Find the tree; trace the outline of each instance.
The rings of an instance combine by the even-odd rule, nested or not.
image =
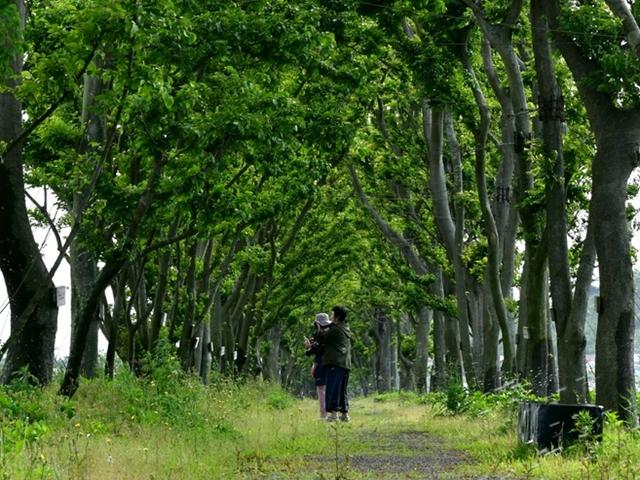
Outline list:
[[[592,164],[593,182],[590,215],[599,265],[600,281],[600,296],[596,353],[596,402],[614,410],[631,425],[637,425],[633,357],[634,308],[633,280],[626,210],[627,184],[630,175],[637,162],[638,143],[640,136],[640,111],[636,97],[629,88],[638,76],[638,58],[635,52],[620,47],[622,40],[628,38],[632,46],[637,32],[626,16],[623,25],[603,9],[587,5],[569,6],[557,1],[546,1],[545,8],[555,44],[562,54],[572,73],[584,104],[596,139],[597,152]],[[566,31],[580,31],[580,36],[569,36]],[[617,14],[625,13],[616,9]]]
[[[54,285],[41,257],[40,251],[33,238],[25,204],[25,190],[23,178],[23,157],[24,135],[22,123],[22,106],[14,94],[23,68],[22,32],[24,28],[26,9],[24,1],[17,0],[6,5],[0,11],[2,26],[0,30],[2,42],[9,54],[0,67],[3,83],[8,89],[0,94],[0,227],[4,233],[0,236],[0,268],[6,284],[11,311],[11,336],[1,380],[7,382],[24,367],[37,382],[44,385],[51,381],[53,370],[54,343],[57,324],[57,307],[52,299]]]

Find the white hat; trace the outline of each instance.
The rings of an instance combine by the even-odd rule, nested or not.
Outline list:
[[[315,321],[319,326],[324,327],[328,326],[331,322],[327,313],[317,313],[315,317]]]

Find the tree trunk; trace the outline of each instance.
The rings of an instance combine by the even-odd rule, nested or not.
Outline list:
[[[209,381],[209,375],[211,371],[212,365],[211,331],[211,323],[208,321],[203,322],[202,346],[202,356],[200,372],[200,376],[204,385],[208,385]]]
[[[403,352],[402,347],[403,334],[416,335],[416,329],[417,323],[413,320],[409,314],[404,314],[396,323],[396,352],[397,362],[398,382],[397,389],[405,391],[416,391],[416,385],[414,371],[415,362],[406,357]]]
[[[148,340],[147,349],[151,352],[153,351],[160,334],[161,328],[165,319],[166,312],[165,305],[165,300],[169,278],[169,269],[171,257],[171,248],[167,247],[160,255],[158,262],[158,280],[153,301],[153,312],[147,335]],[[178,215],[173,222],[169,230],[168,238],[170,238],[176,235],[180,222],[180,216]]]
[[[450,262],[454,266],[455,278],[455,292],[458,309],[457,313],[460,347],[462,355],[467,383],[472,387],[476,384],[474,373],[474,363],[471,349],[470,334],[470,324],[466,293],[466,273],[460,257],[460,249],[459,240],[450,210],[443,163],[443,140],[444,114],[442,110],[435,109],[431,113],[431,129],[425,127],[425,131],[430,130],[431,136],[427,139],[429,146],[428,161],[429,173],[429,186],[432,196],[435,221]],[[427,116],[425,111],[424,116],[426,122]]]
[[[503,369],[507,375],[512,375],[515,371],[515,337],[513,325],[506,307],[500,272],[502,249],[506,240],[503,235],[501,246],[499,231],[493,214],[487,189],[485,168],[486,144],[489,126],[489,110],[485,98],[470,61],[466,59],[465,64],[472,77],[472,90],[480,112],[480,123],[475,135],[476,144],[475,155],[475,170],[476,182],[483,220],[485,234],[488,242],[488,265],[485,275],[491,295],[492,305],[491,311],[495,312],[502,333],[504,358]],[[512,151],[508,151],[504,157],[501,167],[501,174],[497,183],[507,183],[508,186],[501,185],[497,201],[500,225],[506,229],[508,217],[508,207],[510,195],[510,183],[513,171]],[[492,69],[488,44],[484,41],[483,48],[483,54],[486,63]],[[487,327],[492,329],[492,316],[485,311],[484,321],[488,321]],[[509,123],[509,128],[503,127],[503,137],[512,135],[512,129]],[[488,372],[490,378],[493,374],[491,365],[487,365],[485,371],[485,380]],[[502,98],[506,109],[512,110],[511,103]],[[491,350],[488,354],[490,359],[493,354],[494,345],[490,345]],[[512,264],[505,264],[504,269],[512,269]],[[488,340],[492,342],[492,330],[488,335]],[[488,383],[493,387],[496,381],[492,380]],[[495,88],[497,92],[501,94],[501,89]]]
[[[474,375],[480,382],[483,377],[484,368],[483,364],[484,352],[484,308],[482,290],[481,286],[478,282],[472,275],[467,275],[467,288],[466,288],[471,322],[472,340],[472,352],[474,360]],[[480,388],[480,383],[477,384]]]
[[[391,354],[390,363],[391,385],[392,391],[398,391],[400,388],[400,375],[401,361],[400,342],[399,329],[397,324],[395,329],[394,326],[394,321],[390,318],[389,320],[391,324],[392,333],[391,337]],[[399,325],[399,320],[395,322]]]
[[[454,379],[462,382],[465,378],[465,373],[461,345],[459,329],[459,322],[457,318],[451,317],[443,312],[443,320],[445,327],[446,361],[447,379],[447,383]],[[442,299],[446,295],[451,295],[453,289],[451,283],[441,270],[441,275]]]
[[[189,265],[186,277],[187,308],[184,316],[178,352],[184,370],[189,371],[193,365],[193,346],[192,341],[195,337],[195,326],[194,322],[197,291],[196,293],[196,274],[197,252],[197,241],[193,240],[189,247]]]
[[[501,386],[501,380],[499,364],[499,339],[500,329],[493,308],[492,293],[488,285],[490,283],[486,281],[484,290],[485,298],[483,314],[484,324],[483,330],[484,334],[483,366],[484,370],[483,375],[483,383],[482,387],[484,392],[493,392],[498,390]]]
[[[60,389],[59,394],[71,397],[75,394],[79,385],[80,369],[86,343],[86,338],[90,329],[91,319],[96,315],[105,290],[113,279],[129,263],[129,256],[134,248],[134,243],[143,220],[149,209],[155,189],[164,165],[164,160],[160,158],[154,162],[152,171],[148,179],[147,188],[140,197],[131,217],[125,236],[118,247],[106,261],[93,285],[78,322],[76,334],[73,338],[68,362]]]
[[[558,394],[559,388],[559,382],[557,354],[557,339],[554,335],[553,328],[550,321],[547,321],[547,328],[548,349],[547,366],[548,375],[547,382],[547,394],[550,396]],[[548,307],[546,311],[549,311]]]
[[[91,252],[82,247],[81,241],[76,237],[70,246],[69,257],[71,276],[71,303],[72,319],[71,338],[75,335],[76,328],[79,317],[86,302],[91,288],[97,276],[97,265]],[[82,361],[81,373],[89,378],[94,377],[98,351],[98,323],[99,325],[98,311],[91,321],[84,355]]]
[[[377,372],[376,379],[376,388],[379,393],[388,392],[392,390],[392,372],[391,368],[392,358],[392,342],[393,326],[390,318],[382,312],[377,312],[374,319],[374,331],[376,335],[377,344],[376,355]]]
[[[433,311],[434,323],[433,335],[434,349],[434,369],[431,382],[431,390],[436,391],[442,391],[446,389],[448,380],[448,350],[449,348],[447,319],[441,309]],[[442,271],[440,268],[435,268],[435,281],[432,288],[432,293],[440,298],[444,298],[444,291]]]
[[[526,296],[523,301],[526,302],[526,310],[525,325],[523,331],[526,342],[526,355],[524,371],[525,377],[531,381],[533,392],[540,396],[546,396],[548,383],[548,330],[546,309],[547,303],[545,298],[547,277],[546,272],[546,252],[541,246],[533,258],[529,257],[524,258],[527,265],[526,271],[527,275],[526,282]]]
[[[212,351],[212,362],[219,367],[219,371],[222,371],[222,359],[221,355],[223,343],[223,320],[222,307],[219,290],[214,294],[210,317]]]
[[[531,18],[533,34],[533,43],[539,92],[539,119],[542,125],[543,151],[551,167],[545,183],[546,207],[548,230],[550,287],[553,305],[552,314],[556,327],[560,400],[564,403],[586,402],[587,392],[584,325],[586,317],[586,290],[590,283],[594,259],[593,236],[589,231],[582,250],[580,270],[573,298],[571,290],[567,236],[565,177],[562,134],[564,118],[564,104],[561,90],[556,78],[552,54],[549,41],[549,30],[542,0],[533,0],[531,6]]]
[[[630,251],[629,231],[626,214],[627,181],[640,151],[640,128],[627,124],[618,126],[619,130],[598,137],[596,157],[593,166],[593,188],[590,219],[593,223],[600,277],[600,304],[596,342],[596,401],[607,408],[615,410],[632,425],[637,424],[635,394],[634,361],[634,283]]]
[[[0,269],[4,278],[11,308],[11,335],[14,339],[7,352],[1,382],[9,382],[24,366],[37,382],[44,385],[51,381],[53,370],[55,338],[57,326],[57,306],[52,299],[54,284],[50,279],[39,250],[34,240],[26,210],[23,178],[22,147],[21,143],[6,151],[0,159],[0,262]],[[10,90],[16,86],[16,79],[11,79],[8,83],[9,90],[0,94],[0,141],[10,144],[19,137],[22,131],[22,112],[21,105]],[[23,67],[22,54],[18,54],[12,63],[12,69],[18,78]],[[25,19],[25,5],[23,0],[15,0],[15,5],[23,28]],[[28,308],[35,301],[35,309]],[[2,39],[3,43],[11,40]]]
[[[600,295],[596,347],[596,401],[608,409],[614,410],[631,426],[637,426],[634,368],[634,291],[629,232],[626,213],[627,183],[632,170],[637,166],[640,155],[640,108],[621,110],[616,107],[617,99],[593,88],[592,76],[601,72],[602,66],[589,56],[584,55],[560,23],[560,6],[557,0],[546,0],[545,6],[554,40],[561,52],[574,77],[596,138],[597,151],[592,168],[592,191],[590,215],[599,265],[600,281]],[[627,22],[624,27],[629,35],[632,26]]]
[[[71,276],[71,317],[71,338],[75,333],[77,323],[91,288],[97,277],[98,268],[95,256],[84,244],[80,236],[76,236],[71,243],[69,251],[69,260]],[[105,85],[98,77],[85,74],[84,83],[81,119],[86,129],[86,138],[80,149],[80,153],[87,153],[93,144],[104,145],[106,141],[106,126],[103,118],[93,112],[95,98],[104,91]],[[90,326],[81,367],[81,373],[89,378],[94,376],[98,358],[98,345],[99,319],[97,314]],[[80,220],[84,206],[84,194],[75,191],[70,209],[73,219]]]
[[[195,346],[193,350],[193,372],[196,374],[201,376],[202,368],[203,351],[206,350],[203,340],[204,336],[204,322],[200,321],[197,325],[195,335]]]
[[[577,272],[571,310],[567,323],[563,328],[556,321],[558,362],[560,397],[560,401],[564,403],[584,403],[588,401],[588,388],[585,353],[586,347],[585,324],[588,296],[588,290],[591,284],[593,270],[595,263],[595,245],[592,222],[587,226],[587,232],[583,244],[579,267]]]
[[[264,371],[266,379],[276,383],[280,383],[280,343],[282,331],[282,327],[280,325],[276,325],[268,331],[269,346],[269,350]]]
[[[118,338],[119,326],[124,324],[123,314],[125,309],[124,302],[124,289],[125,285],[124,278],[121,282],[116,279],[112,284],[112,288],[114,296],[113,314],[110,322],[108,326],[108,336],[107,334],[108,346],[106,355],[105,374],[109,379],[113,379],[115,371],[115,360],[118,342]]]
[[[416,358],[414,366],[416,389],[421,393],[426,393],[428,389],[428,384],[427,380],[429,369],[428,363],[429,353],[429,335],[432,313],[427,307],[420,307],[417,312],[417,319],[415,331],[416,339]]]

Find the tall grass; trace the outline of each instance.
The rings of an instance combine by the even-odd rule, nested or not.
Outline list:
[[[471,474],[505,476],[509,478],[528,479],[567,480],[571,479],[628,480],[640,478],[640,431],[628,429],[613,413],[606,413],[603,438],[599,441],[591,435],[591,424],[584,418],[577,418],[581,441],[566,448],[542,455],[529,446],[518,444],[516,433],[518,405],[522,401],[537,400],[524,386],[520,385],[495,394],[483,394],[454,388],[449,391],[420,397],[418,402],[427,404],[432,412],[426,430],[448,439],[451,446],[470,452],[476,461],[460,471]]]
[[[429,454],[398,441],[409,434],[425,434],[421,444],[427,451],[431,442],[437,442],[437,448],[465,450],[472,461],[449,472],[449,478],[488,476],[539,479],[640,479],[640,444],[637,432],[628,430],[613,414],[607,416],[603,441],[586,438],[581,444],[542,457],[516,442],[516,416],[518,401],[529,396],[526,389],[511,389],[495,395],[482,395],[457,388],[445,393],[423,395],[407,392],[380,395],[353,401],[353,421],[346,425],[317,422],[316,401],[295,399],[275,385],[252,381],[234,383],[216,376],[208,387],[181,373],[179,366],[169,355],[148,359],[145,376],[140,379],[121,369],[112,382],[105,379],[85,381],[72,401],[56,395],[55,388],[37,389],[24,380],[0,389],[0,479],[228,479],[259,478],[282,479],[351,479],[380,478],[381,472],[356,470],[349,465],[348,455],[380,456],[379,440],[386,442],[383,453],[400,457]],[[384,478],[408,478],[401,475],[382,474]]]
[[[150,375],[140,380],[123,369],[113,381],[98,379],[84,382],[72,401],[57,396],[54,387],[41,390],[24,383],[0,388],[0,479],[174,479],[249,478],[263,471],[282,471],[299,469],[296,458],[303,459],[306,454],[318,453],[330,443],[325,430],[310,420],[315,417],[314,404],[297,401],[272,384],[251,382],[236,384],[217,377],[208,388],[181,373],[178,367],[170,361],[150,366]]]

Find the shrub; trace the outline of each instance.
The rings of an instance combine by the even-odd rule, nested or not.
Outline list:
[[[268,394],[266,401],[267,405],[273,409],[279,410],[283,410],[290,407],[292,405],[293,401],[292,397],[289,394],[278,387],[274,387]]]

